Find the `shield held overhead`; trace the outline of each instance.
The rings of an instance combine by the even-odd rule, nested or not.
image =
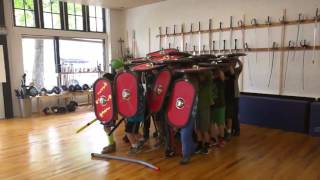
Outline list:
[[[94,107],[96,118],[100,120],[104,124],[109,122],[109,121],[113,119],[114,115],[114,107],[112,86],[111,82],[107,79],[103,78],[101,78],[95,81],[93,88],[94,102]]]
[[[152,90],[148,95],[148,107],[151,112],[151,113],[155,113],[159,112],[162,106],[167,93],[168,88],[171,80],[171,74],[169,70],[163,70],[161,71],[160,71],[155,80],[153,86]]]
[[[184,127],[188,122],[191,114],[194,101],[196,93],[194,86],[189,82],[185,80],[177,80],[174,85],[172,93],[169,100],[169,103],[167,111],[167,116],[169,124],[173,126],[173,127],[180,128]]]
[[[137,113],[138,109],[138,83],[136,75],[135,75],[131,72],[121,72],[116,76],[115,81],[115,85],[117,108],[119,113],[123,116],[127,118],[134,116]]]

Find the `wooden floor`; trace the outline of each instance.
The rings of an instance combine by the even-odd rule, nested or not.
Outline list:
[[[90,156],[90,152],[99,152],[108,142],[101,126],[98,122],[79,134],[75,134],[76,129],[94,118],[94,114],[86,110],[82,112],[63,115],[40,117],[25,119],[0,120],[0,179],[89,179],[93,180],[98,179],[176,179],[243,179],[247,180],[252,179],[320,179],[320,138],[315,138],[300,134],[246,125],[242,125],[242,132],[241,136],[233,139],[222,149],[211,151],[209,155],[197,155],[192,158],[192,162],[186,166],[179,166],[180,157],[165,159],[161,150],[140,154],[132,158],[145,160],[160,167],[161,171],[157,172],[139,165],[116,161],[92,160]],[[117,155],[126,156],[128,146],[121,141],[124,129],[120,129],[116,133],[118,149]]]

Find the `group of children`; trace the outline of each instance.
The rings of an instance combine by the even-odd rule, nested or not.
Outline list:
[[[181,164],[186,164],[190,161],[190,157],[194,154],[208,154],[210,148],[215,147],[220,148],[224,146],[226,141],[229,141],[232,136],[239,136],[240,132],[238,117],[238,100],[239,94],[238,79],[244,65],[238,59],[237,62],[223,68],[212,71],[184,75],[187,80],[192,83],[196,90],[196,96],[192,107],[192,111],[188,122],[183,128],[177,129],[170,126],[167,122],[165,114],[167,104],[170,93],[169,93],[162,108],[159,112],[151,116],[148,111],[147,106],[147,93],[152,91],[152,85],[158,71],[153,71],[143,75],[137,74],[139,82],[138,100],[139,104],[137,115],[126,120],[125,133],[123,140],[131,144],[129,154],[134,154],[139,153],[150,136],[149,131],[152,118],[155,125],[156,132],[154,135],[156,142],[153,148],[157,148],[164,144],[165,148],[165,157],[173,157],[178,151],[182,152]],[[116,151],[116,146],[112,136],[109,136],[109,145],[103,149],[102,153],[110,153]],[[103,125],[105,130],[109,134],[112,124]],[[178,150],[176,140],[178,136],[181,143],[181,150]],[[172,78],[173,81],[182,77],[174,74]],[[113,79],[109,73],[104,76],[112,81]],[[143,123],[143,134],[138,131]],[[171,89],[169,86],[169,92]]]

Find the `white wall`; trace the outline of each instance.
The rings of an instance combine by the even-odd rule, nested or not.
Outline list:
[[[310,17],[314,16],[316,8],[320,6],[319,0],[252,0],[170,0],[163,2],[130,9],[125,11],[125,21],[126,28],[129,32],[136,31],[137,47],[137,52],[138,56],[144,56],[148,51],[148,28],[151,28],[151,51],[159,50],[159,39],[155,37],[158,33],[158,27],[161,26],[164,32],[165,26],[169,26],[171,33],[174,24],[180,25],[185,22],[187,31],[189,31],[191,23],[194,23],[196,31],[198,28],[197,23],[201,20],[202,29],[208,29],[208,22],[209,18],[213,18],[213,27],[217,28],[220,21],[223,21],[223,27],[228,27],[230,16],[234,16],[234,26],[236,26],[237,21],[245,15],[246,19],[246,24],[250,24],[251,18],[256,18],[259,23],[265,23],[267,16],[271,16],[272,21],[277,21],[282,15],[283,9],[287,8],[287,20],[297,19],[298,13],[302,13]],[[283,69],[280,69],[280,54],[275,52],[275,63],[270,87],[267,86],[271,67],[268,52],[260,52],[258,55],[258,62],[255,61],[255,53],[249,53],[245,60],[245,66],[243,74],[244,78],[243,83],[243,91],[252,92],[276,94],[280,94],[279,79]],[[302,88],[302,52],[296,52],[296,61],[290,60],[288,71],[286,87],[282,94],[288,95],[318,97],[320,96],[320,82],[318,79],[320,76],[320,65],[315,65],[311,63],[312,52],[308,50],[306,54],[305,87],[304,91]],[[257,38],[254,38],[254,30],[247,30],[245,33],[246,40],[250,47],[255,47],[255,39],[257,39],[257,47],[267,47],[267,29],[257,29]],[[301,39],[307,39],[312,45],[313,37],[313,24],[303,26],[301,34]],[[271,28],[272,40],[280,44],[281,40],[281,27]],[[296,26],[288,26],[286,32],[286,45],[288,40],[295,40]],[[208,49],[207,35],[202,35],[202,41]],[[241,32],[234,32],[234,38],[241,39]],[[192,44],[197,45],[198,37],[194,35]],[[223,39],[229,40],[229,33],[223,33]],[[218,43],[218,33],[213,33],[214,39]],[[248,80],[250,72],[252,76],[252,81]],[[190,44],[189,37],[185,37],[186,41]],[[320,63],[320,53],[318,50],[318,60]],[[248,70],[248,61],[252,70]],[[178,33],[181,29],[178,25]],[[129,43],[131,36],[129,33]],[[320,45],[319,40],[316,45]],[[227,49],[230,44],[227,43]],[[240,46],[241,42],[239,42],[238,47]]]
[[[119,42],[118,42],[120,38],[123,39],[124,39],[124,35],[125,33],[124,28],[125,30],[125,25],[124,12],[121,10],[110,10],[110,34],[111,52],[112,56],[110,57],[113,59],[121,56],[120,46]],[[124,51],[124,48],[123,49]]]
[[[19,115],[18,103],[13,90],[19,86],[20,84],[21,75],[23,74],[23,68],[22,45],[22,35],[41,36],[50,36],[48,37],[56,36],[65,37],[90,38],[94,38],[105,39],[106,42],[109,42],[108,39],[109,34],[111,34],[113,29],[108,28],[106,34],[102,33],[93,33],[65,31],[28,28],[14,27],[13,21],[12,8],[12,4],[10,0],[4,1],[5,13],[7,38],[8,42],[9,57],[10,65],[10,69],[11,85],[13,97],[12,96],[13,103],[14,115],[17,116]],[[113,45],[106,43],[106,49],[107,55],[105,59],[107,65],[111,56],[112,56],[110,49],[114,49],[112,52],[115,52],[116,47],[112,47]],[[113,34],[119,35],[120,30],[119,29],[120,27],[115,28],[116,32]],[[108,10],[108,16],[118,18],[118,16],[112,16],[113,11],[109,14]],[[0,102],[2,97],[3,98],[2,94],[0,94]],[[2,105],[0,104],[0,110]],[[122,23],[124,22],[122,19]]]

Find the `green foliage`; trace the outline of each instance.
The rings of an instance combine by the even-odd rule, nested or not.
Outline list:
[[[25,8],[26,9],[30,10],[34,10],[34,1],[32,0],[24,0]]]
[[[24,9],[24,0],[14,0],[14,8]]]
[[[68,3],[67,6],[68,14],[75,14],[74,4],[72,3]]]
[[[52,0],[52,13],[60,13],[60,9],[59,2],[58,0]]]
[[[51,4],[50,0],[43,0],[43,11],[46,12],[51,12]]]
[[[76,15],[82,15],[82,5],[80,4],[75,4],[75,11]]]

